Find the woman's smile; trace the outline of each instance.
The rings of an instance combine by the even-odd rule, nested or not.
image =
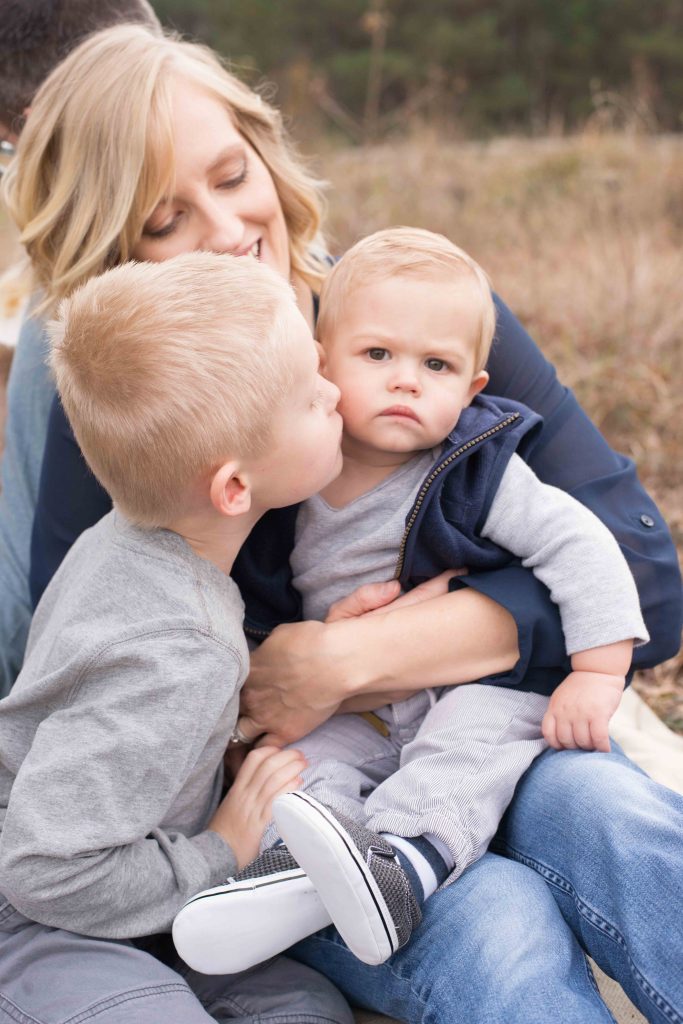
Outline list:
[[[223,103],[200,87],[178,77],[172,91],[175,172],[173,195],[161,201],[147,220],[133,254],[138,259],[158,262],[188,251],[203,250],[261,259],[287,279],[290,275],[289,239],[283,211],[271,174],[258,154],[239,133]]]

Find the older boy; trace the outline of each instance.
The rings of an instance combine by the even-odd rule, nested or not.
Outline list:
[[[53,330],[52,364],[64,404],[83,452],[114,500],[114,510],[75,544],[35,611],[24,668],[12,693],[0,706],[0,1002],[14,1019],[53,1022],[96,1018],[108,1024],[226,1019],[351,1021],[343,999],[313,971],[280,961],[249,978],[207,980],[171,969],[168,927],[188,894],[222,879],[254,858],[275,795],[298,785],[304,761],[298,752],[265,747],[248,756],[227,795],[221,800],[223,754],[237,717],[239,693],[248,669],[241,597],[229,574],[240,545],[265,509],[305,498],[340,471],[340,423],[337,387],[320,377],[314,343],[287,283],[263,265],[226,256],[191,254],[160,264],[124,265],[84,285],[63,306]]]
[[[634,643],[647,640],[633,580],[614,539],[592,514],[564,493],[540,483],[520,456],[532,442],[537,416],[518,404],[477,396],[489,379],[484,369],[496,325],[489,284],[476,262],[441,236],[410,228],[371,235],[351,249],[334,269],[323,289],[319,325],[326,375],[340,387],[344,424],[342,473],[299,510],[291,565],[306,617],[324,618],[331,604],[357,586],[393,575],[410,587],[449,568],[494,569],[516,556],[545,582],[559,606],[573,671],[550,698],[495,685],[460,686],[434,693],[424,692],[378,711],[376,724],[349,714],[329,721],[297,744],[306,753],[305,793],[287,794],[274,803],[275,823],[289,850],[268,850],[215,897],[186,906],[173,928],[177,946],[193,965],[247,963],[248,944],[219,938],[221,913],[248,917],[255,957],[274,951],[274,928],[258,928],[259,913],[273,918],[276,898],[285,913],[288,893],[306,895],[312,882],[329,917],[319,913],[318,927],[332,920],[353,952],[367,963],[380,963],[404,944],[420,917],[419,904],[447,880],[454,880],[485,851],[521,775],[546,745],[609,749],[608,722],[619,703]],[[289,941],[303,936],[304,920],[292,911]],[[278,836],[271,825],[263,841],[266,846]]]

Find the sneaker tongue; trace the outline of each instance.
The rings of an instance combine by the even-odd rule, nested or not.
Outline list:
[[[258,878],[275,873],[298,869],[299,865],[285,845],[281,843],[266,850],[233,877],[230,881],[243,881]]]

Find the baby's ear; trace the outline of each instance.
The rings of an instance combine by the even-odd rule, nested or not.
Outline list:
[[[489,380],[489,375],[484,369],[475,374],[470,385],[468,392],[468,405],[472,400],[487,384]]]
[[[210,494],[211,502],[216,511],[225,516],[237,516],[245,514],[250,510],[252,497],[251,488],[248,478],[238,463],[234,461],[223,463],[213,475],[210,486]]]

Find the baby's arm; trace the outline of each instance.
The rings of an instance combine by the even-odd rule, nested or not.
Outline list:
[[[641,615],[635,583],[613,535],[590,511],[561,490],[543,484],[518,456],[513,456],[504,474],[481,534],[513,553],[545,583],[559,607],[568,653],[571,657],[573,671],[554,693],[542,729],[551,746],[609,750],[607,725],[619,702],[631,660],[633,644],[647,642],[648,634]]]
[[[625,684],[625,677],[631,665],[633,646],[632,640],[626,640],[576,653],[572,657],[572,672],[555,690],[551,697],[542,725],[543,734],[548,744],[556,749],[593,749],[609,752],[610,746],[608,731],[609,722],[619,705]]]

